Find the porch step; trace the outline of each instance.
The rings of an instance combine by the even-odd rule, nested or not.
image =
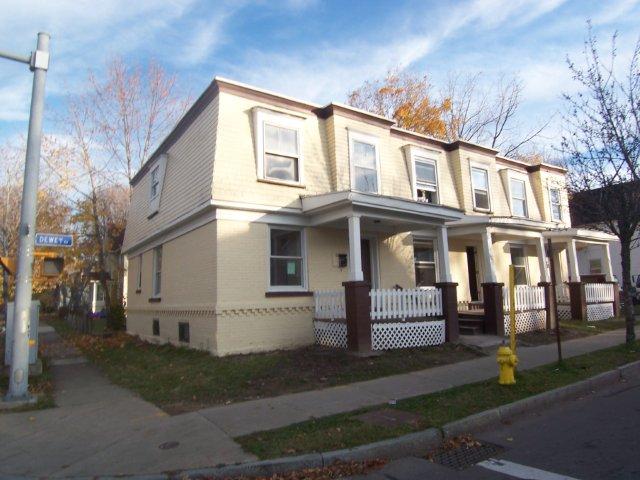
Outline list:
[[[478,326],[476,326],[459,325],[459,334],[464,335],[479,335],[483,334],[482,327]]]
[[[469,335],[476,335],[484,333],[484,312],[480,311],[479,312],[473,311],[466,311],[464,312],[459,312],[459,330],[460,334]]]

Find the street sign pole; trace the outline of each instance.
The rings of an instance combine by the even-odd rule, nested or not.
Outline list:
[[[44,102],[45,81],[49,62],[49,34],[40,32],[38,36],[36,51],[32,53],[29,62],[30,68],[34,73],[27,143],[19,232],[18,256],[15,289],[15,309],[13,321],[14,332],[13,351],[9,386],[6,401],[19,401],[28,399],[29,336],[30,312],[32,296],[32,272],[34,253],[34,243],[38,184]],[[0,55],[13,60],[22,61],[21,57],[0,54]]]

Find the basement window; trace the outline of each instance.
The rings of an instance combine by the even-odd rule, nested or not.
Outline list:
[[[159,319],[155,318],[152,321],[152,332],[153,336],[159,336],[160,334],[160,328]]]
[[[190,341],[190,330],[189,323],[185,322],[179,322],[178,325],[178,338],[180,342],[189,343]]]

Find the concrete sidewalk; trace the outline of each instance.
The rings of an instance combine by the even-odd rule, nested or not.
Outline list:
[[[193,413],[172,417],[127,390],[112,384],[94,367],[87,363],[72,346],[64,343],[57,334],[45,328],[46,333],[40,335],[40,340],[52,358],[57,408],[21,413],[0,413],[0,475],[58,476],[113,475],[128,473],[142,474],[254,460],[253,456],[246,453],[222,431],[199,414]]]
[[[277,397],[250,401],[205,409],[198,412],[229,435],[235,437],[259,431],[277,428],[318,417],[341,413],[368,406],[386,403],[390,401],[434,392],[498,376],[495,356],[488,356],[445,366],[315,391],[290,394]],[[598,335],[563,342],[563,357],[567,358],[617,345],[625,341],[625,330],[618,330]],[[522,347],[518,349],[519,369],[525,370],[556,361],[557,357],[556,343],[534,347]]]
[[[54,331],[41,334],[41,341],[52,356],[57,408],[23,413],[0,414],[0,475],[59,476],[81,476],[158,473],[169,470],[189,469],[254,460],[253,456],[244,452],[231,438],[240,435],[284,426],[317,417],[329,415],[449,388],[458,385],[495,377],[497,369],[494,357],[486,357],[426,370],[316,391],[305,392],[211,408],[171,417],[127,390],[111,384],[96,368],[87,363],[72,346],[65,345]],[[563,351],[565,358],[624,343],[624,330],[565,342]],[[556,361],[556,345],[552,345],[519,349],[520,368],[529,368]]]

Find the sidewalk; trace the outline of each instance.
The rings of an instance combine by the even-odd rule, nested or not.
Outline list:
[[[157,473],[163,471],[246,461],[256,458],[246,453],[221,430],[197,413],[193,413],[172,417],[127,390],[111,384],[97,369],[86,362],[73,347],[61,341],[60,337],[48,327],[39,339],[54,357],[51,363],[55,383],[57,408],[32,412],[0,414],[0,475],[13,474],[35,476],[68,476],[131,473]]]
[[[235,437],[259,431],[277,428],[318,417],[341,413],[394,400],[431,393],[456,386],[497,377],[497,364],[494,356],[488,356],[440,367],[315,391],[298,393],[204,409],[198,412],[229,435]],[[625,341],[625,330],[617,330],[597,335],[563,342],[563,357],[567,358],[617,345]],[[525,370],[556,361],[557,357],[556,343],[534,347],[522,347],[518,349],[519,363],[518,369]]]
[[[47,344],[50,352],[61,351],[52,363],[58,408],[32,412],[0,414],[0,435],[3,447],[0,451],[0,475],[57,476],[143,474],[255,460],[231,439],[242,434],[280,427],[317,417],[344,412],[397,399],[419,395],[497,376],[496,358],[486,357],[436,368],[316,391],[306,392],[216,407],[170,417],[156,407],[126,390],[109,383],[100,372],[84,360],[72,347],[61,345],[60,337],[54,332],[41,333],[41,342]],[[565,358],[624,343],[624,331],[620,330],[567,342],[562,346]],[[520,368],[525,369],[556,361],[556,345],[551,345],[519,349]]]

